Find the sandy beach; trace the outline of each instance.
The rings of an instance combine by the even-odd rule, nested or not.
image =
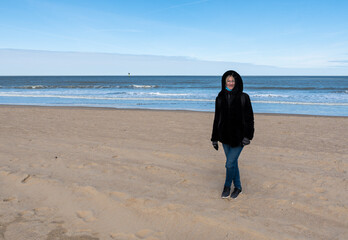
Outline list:
[[[341,240],[348,239],[348,117],[332,117],[255,114],[255,137],[251,144],[243,149],[239,162],[243,192],[236,200],[226,200],[220,198],[225,176],[225,159],[221,144],[219,151],[215,151],[210,143],[213,113],[181,111],[125,110],[96,108],[0,106],[0,239],[9,240],[113,240],[132,239],[163,240],[204,239],[239,240],[262,239],[287,240],[292,239]]]

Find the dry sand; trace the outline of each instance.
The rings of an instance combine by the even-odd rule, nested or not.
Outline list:
[[[255,137],[250,146],[245,147],[240,158],[240,168],[243,193],[236,200],[225,200],[220,198],[225,176],[225,160],[221,144],[219,151],[214,151],[210,141],[213,113],[206,113],[175,111],[153,111],[80,108],[40,107],[0,106],[0,239],[13,240],[60,240],[165,239],[169,240],[198,239],[272,239],[279,240],[292,239],[339,240],[348,239],[348,159],[347,136],[348,118],[280,115],[255,115]]]

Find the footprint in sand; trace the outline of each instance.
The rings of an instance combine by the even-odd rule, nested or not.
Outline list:
[[[158,172],[160,169],[158,167],[151,165],[147,165],[146,167],[145,165],[145,170],[149,171],[153,173]]]
[[[319,199],[323,201],[328,201],[328,198],[323,196],[320,196]]]
[[[79,186],[76,191],[78,191],[78,192],[83,194],[87,196],[96,196],[100,195],[100,191],[99,193],[98,191],[95,187],[89,186]]]
[[[12,202],[17,201],[19,200],[15,197],[7,197],[9,198],[5,198],[4,197],[3,202]]]
[[[239,209],[240,214],[243,216],[255,217],[259,215],[257,212],[250,209],[244,208],[240,208],[242,209]]]
[[[314,188],[314,191],[317,193],[324,193],[326,190],[324,188],[316,187],[318,188]]]
[[[32,218],[35,214],[34,210],[23,210],[25,211],[21,211],[19,214],[19,216],[23,217],[24,218]]]
[[[121,201],[125,201],[127,199],[131,197],[126,193],[114,191],[115,192],[111,192],[109,193],[110,197],[114,199],[115,200]]]
[[[91,222],[96,220],[96,218],[95,218],[93,213],[90,211],[77,211],[76,213],[77,217],[81,218],[83,221],[87,222]]]
[[[110,236],[112,239],[119,240],[134,240],[138,239],[134,236],[134,234],[118,233],[111,233]]]
[[[262,187],[268,189],[272,189],[276,187],[277,185],[277,183],[273,182],[267,182],[267,181],[263,183]]]
[[[151,236],[145,239],[146,240],[160,240],[160,238],[156,238],[156,237]]]
[[[137,240],[141,239],[148,240],[156,240],[163,239],[163,232],[155,232],[149,229],[142,229],[134,234],[120,233],[111,233],[110,236],[112,239],[119,240]]]
[[[163,239],[164,234],[162,233],[164,232],[156,232],[150,229],[145,229],[138,231],[135,235],[136,237],[140,239],[151,240],[156,240]]]
[[[29,173],[24,179],[22,179],[21,183],[25,183],[32,177]]]
[[[55,209],[47,207],[39,207],[41,208],[37,208],[33,209],[34,214],[38,216],[45,216],[52,215],[55,211]]]
[[[139,231],[134,235],[137,237],[141,239],[144,239],[150,236],[153,232],[152,230],[148,229],[144,229]]]

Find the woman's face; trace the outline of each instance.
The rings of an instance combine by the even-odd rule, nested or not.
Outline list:
[[[232,76],[228,76],[226,79],[226,87],[231,90],[234,88],[235,84],[235,80]]]

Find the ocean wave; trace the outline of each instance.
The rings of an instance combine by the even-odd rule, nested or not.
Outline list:
[[[185,93],[165,93],[155,92],[151,92],[149,93],[145,93],[145,94],[157,96],[189,96],[193,94]]]
[[[157,88],[160,86],[156,85],[140,85],[133,84],[129,85],[34,85],[16,86],[12,88],[17,89],[99,89],[118,88],[128,88],[132,89],[145,88],[145,89],[152,88]]]
[[[288,95],[272,94],[250,94],[252,98],[253,97],[264,97],[275,98],[280,97],[284,98],[291,97]]]
[[[121,92],[125,95],[132,96],[164,96],[173,96],[171,97],[180,96],[191,96],[194,94],[188,93],[169,93],[153,92],[149,92],[143,91],[139,92],[133,91],[135,92]],[[119,94],[121,93],[113,92],[109,94]]]
[[[308,90],[329,90],[333,91],[336,90],[340,90],[340,88],[334,87],[290,87],[274,86],[276,87],[266,86],[261,87],[255,86],[249,86],[246,88],[254,90]]]
[[[131,84],[133,85],[128,85],[132,88],[156,88],[159,86],[155,85],[137,85]]]
[[[282,104],[299,105],[313,105],[330,106],[348,106],[348,103],[333,103],[315,102],[296,102],[278,101],[252,101],[252,103],[256,103],[271,104]]]
[[[129,89],[144,89],[161,88],[161,85],[147,85],[135,84],[125,85],[121,84],[117,85],[110,84],[106,85],[102,84],[96,85],[93,84],[89,85],[31,85],[13,86],[9,86],[5,87],[0,85],[0,88],[15,89],[26,89],[30,90],[45,89],[110,89],[114,88],[118,89],[122,88]],[[322,88],[318,87],[268,87],[270,86],[263,87],[251,86],[246,88],[253,91],[262,90],[294,90],[311,91],[315,90],[326,91],[332,91],[336,93],[348,93],[348,90],[343,88],[331,87]],[[219,89],[215,86],[198,86],[182,85],[178,84],[180,85],[166,86],[166,88],[173,89]]]
[[[50,87],[47,86],[39,85],[36,85],[32,86],[25,86],[13,87],[16,89],[45,89]]]
[[[194,99],[174,98],[155,98],[133,97],[112,97],[86,96],[66,95],[57,95],[43,94],[41,95],[37,94],[32,94],[4,93],[0,93],[0,97],[23,97],[44,98],[53,98],[74,99],[80,99],[101,100],[135,100],[156,101],[193,101],[212,102],[216,100],[204,99]]]
[[[85,85],[79,86],[67,85],[63,86],[55,85],[48,86],[42,85],[33,85],[31,86],[22,86],[14,87],[14,89],[96,89],[113,88],[119,88],[119,86],[115,86],[97,85]]]
[[[112,97],[88,96],[66,95],[54,95],[46,94],[40,95],[30,94],[10,93],[6,92],[4,93],[0,93],[0,97],[21,97],[44,98],[52,98],[71,99],[75,99],[98,100],[110,100],[133,101],[178,101],[201,102],[214,102],[216,99],[208,99],[196,98],[198,99],[190,98],[171,98],[139,97]],[[348,106],[348,102],[301,102],[279,101],[252,101],[252,103],[271,104],[280,104],[303,105],[311,105],[332,106]]]

